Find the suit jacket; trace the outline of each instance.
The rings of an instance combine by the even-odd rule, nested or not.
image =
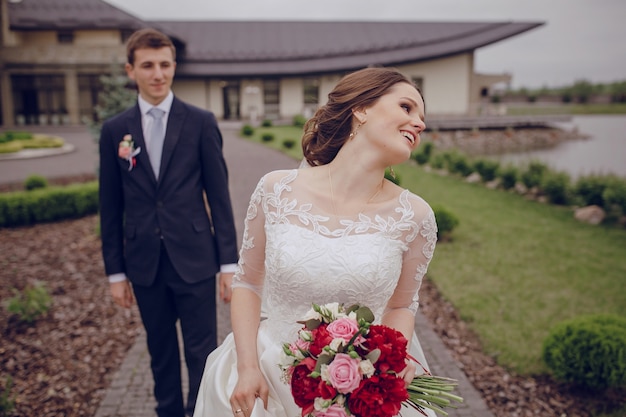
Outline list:
[[[236,263],[238,255],[236,234],[228,186],[227,168],[222,153],[223,140],[213,113],[186,104],[174,97],[166,128],[159,179],[155,177],[148,156],[143,135],[140,110],[136,105],[105,122],[102,128],[99,146],[100,154],[99,195],[103,260],[107,275],[124,272],[133,284],[148,286],[153,283],[159,263],[160,245],[163,243],[175,268],[185,282],[195,283],[215,276],[222,264]],[[132,135],[135,148],[142,148],[136,158],[136,165],[129,171],[129,162],[118,156],[118,146],[126,134]]]

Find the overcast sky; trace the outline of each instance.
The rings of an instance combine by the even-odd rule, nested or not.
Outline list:
[[[626,81],[626,0],[370,0],[111,0],[106,1],[145,20],[314,20],[455,21],[536,21],[545,22],[544,26],[477,50],[475,64],[477,72],[490,73],[509,72],[513,74],[513,87],[554,87],[569,84],[582,79],[594,82]]]

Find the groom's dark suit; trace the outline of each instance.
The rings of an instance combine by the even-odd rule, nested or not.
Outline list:
[[[185,345],[185,357],[189,373],[190,408],[194,403],[207,355],[217,345],[215,276],[221,265],[237,263],[237,241],[228,187],[227,169],[222,154],[222,137],[213,114],[194,107],[174,98],[167,122],[159,178],[153,173],[146,148],[139,105],[134,106],[104,123],[100,140],[100,209],[103,259],[107,276],[124,272],[132,284],[147,334],[155,386],[159,415],[171,415],[167,409],[179,409],[182,405],[179,352],[176,336],[175,322],[180,317]],[[129,171],[129,161],[118,157],[118,146],[127,134],[131,135],[135,147],[142,149],[136,157],[136,165]],[[203,194],[210,208],[208,213]]]

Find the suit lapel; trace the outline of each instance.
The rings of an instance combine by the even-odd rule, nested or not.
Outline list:
[[[135,110],[129,116],[127,120],[127,128],[133,139],[136,148],[141,148],[140,152],[137,156],[137,167],[143,170],[150,179],[152,184],[156,187],[157,180],[152,169],[147,150],[147,148],[143,134],[143,129],[142,127],[140,110],[138,105],[136,105]]]
[[[181,132],[187,112],[183,104],[175,96],[172,104],[170,113],[167,122],[166,132],[163,147],[160,172],[160,179],[163,179],[168,168],[170,161],[180,137]]]

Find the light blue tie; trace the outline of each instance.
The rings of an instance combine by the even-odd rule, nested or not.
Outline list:
[[[165,111],[155,107],[148,111],[148,114],[152,117],[152,122],[147,137],[148,154],[155,177],[158,179],[159,175],[165,132],[163,118]]]

